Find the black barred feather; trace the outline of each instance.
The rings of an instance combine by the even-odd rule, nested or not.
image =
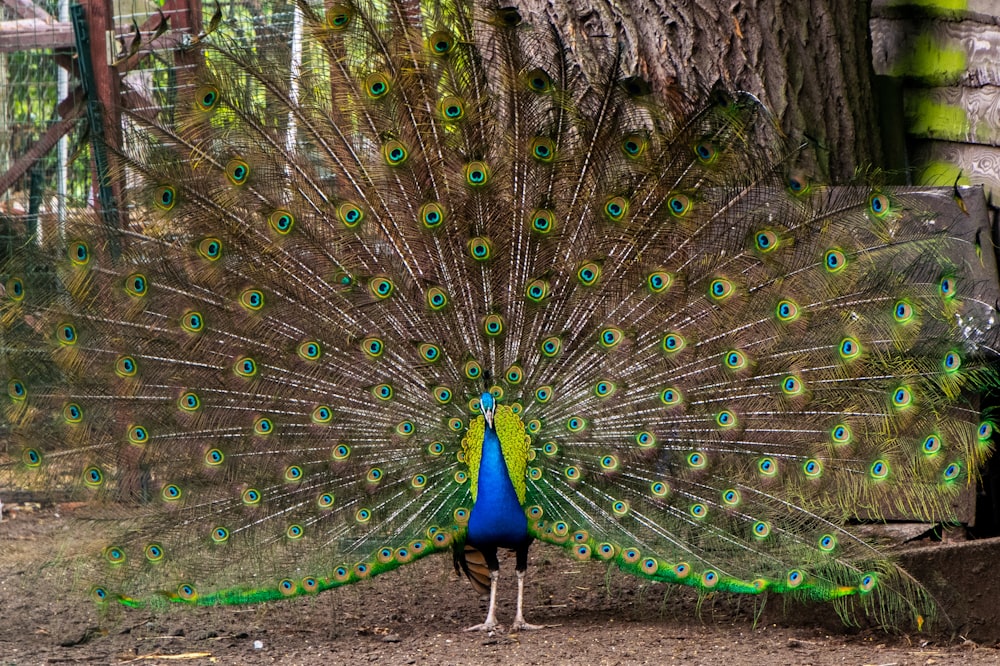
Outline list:
[[[291,70],[285,42],[245,46],[220,28],[197,43],[198,68],[183,72],[176,105],[158,116],[124,110],[128,131],[115,156],[128,183],[128,223],[113,244],[96,216],[77,215],[64,248],[22,249],[5,269],[3,370],[12,443],[0,459],[3,482],[39,488],[74,487],[116,525],[85,569],[94,598],[136,605],[156,600],[233,604],[311,593],[379,574],[432,552],[450,549],[481,591],[489,586],[491,544],[466,544],[470,512],[492,510],[487,490],[472,501],[481,454],[464,449],[490,393],[496,401],[499,438],[533,538],[563,547],[572,558],[605,560],[639,576],[717,591],[777,593],[835,602],[848,619],[860,608],[889,625],[925,617],[933,606],[910,576],[845,524],[851,516],[896,512],[928,521],[948,520],[954,495],[973,480],[989,452],[992,427],[967,396],[997,381],[988,364],[996,337],[993,307],[976,297],[976,276],[984,274],[969,238],[941,223],[946,193],[876,187],[827,188],[792,175],[790,152],[759,103],[747,94],[717,94],[683,118],[658,102],[608,54],[599,80],[588,81],[555,27],[527,24],[515,9],[466,2],[358,1],[300,7],[307,37],[301,68]]]

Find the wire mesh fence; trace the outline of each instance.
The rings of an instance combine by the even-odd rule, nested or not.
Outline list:
[[[70,12],[70,0],[0,0],[0,251],[2,255],[27,238],[58,238],[76,209],[94,204],[97,173],[91,156],[93,135],[82,108],[81,80]],[[119,98],[113,103],[136,114],[170,113],[174,106],[192,97],[191,80],[183,71],[198,62],[192,44],[198,40],[190,13],[202,13],[205,26],[213,24],[225,38],[248,44],[286,42],[290,55],[301,35],[296,34],[294,1],[232,0],[199,7],[198,0],[114,0],[111,6],[111,29],[105,32],[87,20],[92,39],[105,48],[114,72]],[[128,115],[104,110],[103,138],[114,142],[118,136],[127,141],[130,134]],[[128,182],[128,171],[111,175]],[[84,4],[87,12],[94,3]]]
[[[4,27],[0,34],[0,174],[8,175],[10,182],[0,196],[0,222],[4,238],[10,243],[13,239],[35,232],[42,217],[65,217],[65,202],[70,197],[83,197],[88,186],[87,162],[89,151],[74,122],[60,138],[56,136],[61,119],[60,103],[69,97],[72,75],[72,33],[61,19],[68,18],[69,0],[42,0],[34,4],[23,0],[5,0],[0,6],[0,18]],[[66,114],[68,104],[61,107]]]

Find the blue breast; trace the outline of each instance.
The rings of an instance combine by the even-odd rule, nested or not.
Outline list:
[[[478,496],[471,512],[468,529],[468,540],[472,545],[514,548],[522,544],[528,539],[527,520],[512,484],[495,430],[488,427],[485,433],[478,477]]]

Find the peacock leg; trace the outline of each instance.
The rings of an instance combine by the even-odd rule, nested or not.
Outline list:
[[[536,630],[544,628],[544,625],[536,625],[527,623],[524,619],[522,610],[522,606],[524,583],[524,579],[526,574],[526,570],[517,570],[518,591],[516,616],[510,630],[512,633],[522,631]]]
[[[469,627],[465,631],[494,631],[503,632],[503,627],[496,620],[496,600],[499,575],[499,562],[497,554],[497,549],[494,545],[485,547],[475,546],[481,555],[490,573],[490,589],[489,608],[487,616],[483,623]]]
[[[496,622],[495,615],[496,597],[499,574],[499,569],[491,569],[490,574],[491,581],[490,592],[489,608],[487,616],[483,623],[466,628],[465,631],[503,631],[503,627]]]
[[[526,575],[528,550],[530,545],[530,540],[522,546],[516,549],[516,571],[518,588],[516,614],[515,619],[509,631],[514,632],[543,629],[545,625],[535,625],[527,623],[524,619],[523,614],[523,601],[524,579]]]

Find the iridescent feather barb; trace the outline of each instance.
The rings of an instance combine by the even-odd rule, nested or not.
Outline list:
[[[12,445],[0,461],[4,481],[47,489],[70,485],[117,526],[83,569],[95,599],[137,605],[159,599],[203,604],[252,602],[315,593],[391,570],[430,553],[448,551],[481,589],[496,588],[498,547],[515,549],[520,584],[533,539],[559,546],[572,558],[605,561],[635,575],[712,592],[778,593],[834,603],[848,620],[858,610],[889,624],[925,617],[931,605],[918,584],[844,522],[859,510],[876,517],[889,510],[932,521],[948,519],[954,495],[973,479],[990,450],[991,425],[964,396],[997,381],[983,360],[994,346],[993,309],[974,296],[978,268],[970,242],[927,211],[945,194],[875,187],[829,189],[788,174],[787,151],[755,99],[717,94],[688,116],[675,117],[608,55],[601,80],[586,80],[555,28],[529,25],[515,9],[457,3],[358,2],[300,8],[307,37],[301,66],[291,67],[287,42],[266,42],[249,49],[227,38],[224,24],[197,43],[200,67],[180,74],[175,105],[158,117],[122,110],[130,128],[116,152],[121,174],[129,176],[128,219],[116,257],[97,218],[79,215],[65,248],[23,249],[5,270],[3,367]],[[483,629],[496,628],[493,597]],[[526,628],[519,598],[514,628]]]

